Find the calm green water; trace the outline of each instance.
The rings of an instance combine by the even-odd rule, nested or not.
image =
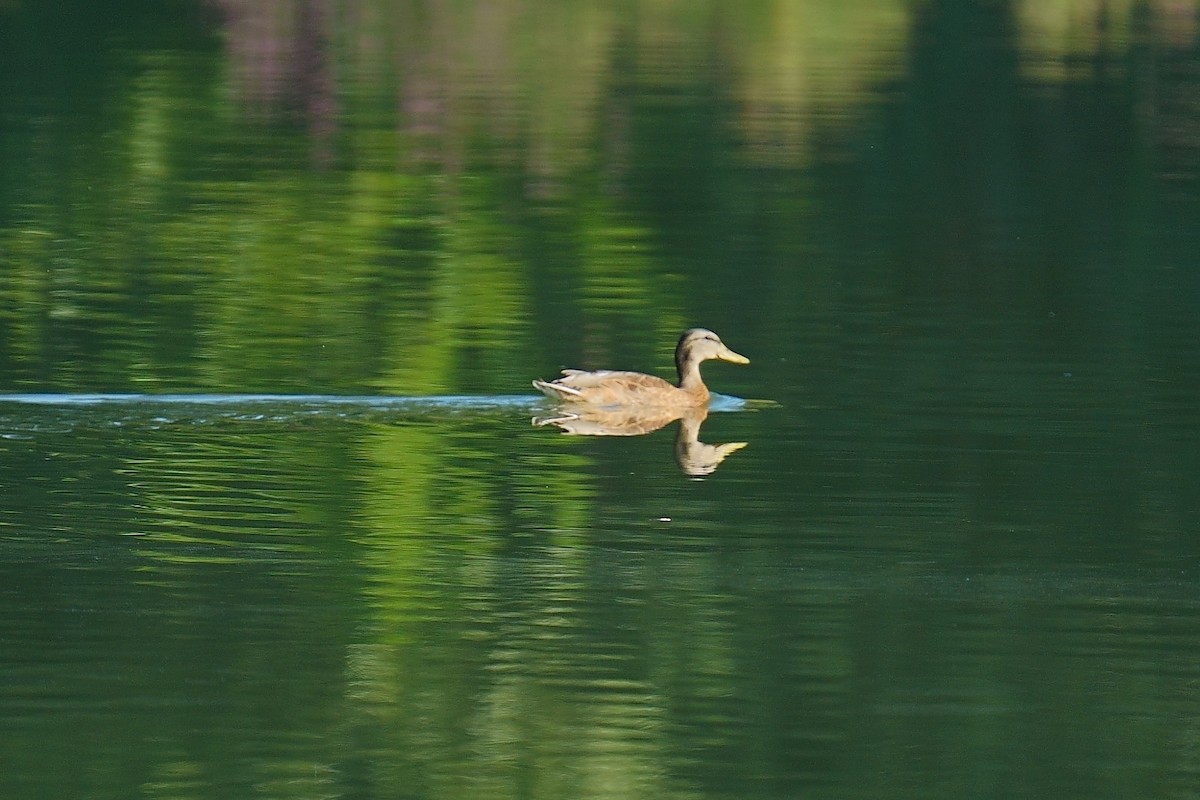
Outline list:
[[[1195,2],[812,2],[736,3],[37,2],[0,1],[0,798],[734,798],[1193,797],[1200,793],[1200,15]],[[692,324],[711,327],[752,364],[705,366],[719,402],[697,428],[675,423],[643,436],[571,436],[530,421],[554,413],[528,383],[567,366],[632,368],[670,375],[675,337]]]

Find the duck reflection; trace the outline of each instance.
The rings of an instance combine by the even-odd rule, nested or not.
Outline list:
[[[648,434],[678,420],[679,424],[674,443],[674,456],[681,470],[690,477],[702,477],[713,473],[726,457],[746,446],[746,441],[712,445],[699,441],[700,428],[708,416],[708,408],[612,407],[595,407],[573,406],[569,408],[559,408],[554,415],[531,419],[534,426],[553,426],[570,435],[589,436],[636,436]]]

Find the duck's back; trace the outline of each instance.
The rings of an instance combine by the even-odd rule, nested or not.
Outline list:
[[[592,404],[602,406],[633,405],[690,405],[696,402],[690,395],[662,378],[637,372],[604,370],[598,371],[589,371],[565,369],[561,378],[551,382],[535,381],[534,385],[545,394],[559,400]]]

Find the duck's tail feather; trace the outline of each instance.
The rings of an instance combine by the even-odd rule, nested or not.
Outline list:
[[[577,398],[583,393],[579,390],[571,387],[556,383],[536,379],[532,381],[532,385],[544,394],[552,398],[565,399]]]

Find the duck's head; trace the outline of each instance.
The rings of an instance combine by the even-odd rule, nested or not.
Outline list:
[[[687,367],[711,359],[717,359],[739,364],[749,364],[749,359],[733,351],[724,345],[716,334],[709,330],[701,328],[694,328],[685,331],[678,342],[675,354],[676,366],[682,376],[687,371]]]

